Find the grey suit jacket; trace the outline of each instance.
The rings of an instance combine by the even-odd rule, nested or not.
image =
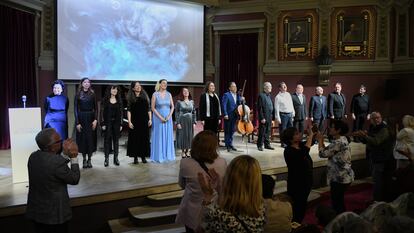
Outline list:
[[[306,96],[302,94],[303,98],[303,102],[301,103],[298,95],[296,94],[298,93],[294,93],[290,96],[292,96],[292,100],[295,112],[295,115],[294,120],[303,120],[307,117]]]
[[[31,154],[28,161],[29,186],[29,190],[27,202],[26,217],[39,223],[48,224],[60,224],[66,222],[72,217],[72,213],[70,205],[70,201],[67,189],[67,184],[77,185],[81,177],[80,176],[79,164],[72,164],[70,169],[67,164],[70,161],[58,154],[53,154],[39,150]]]

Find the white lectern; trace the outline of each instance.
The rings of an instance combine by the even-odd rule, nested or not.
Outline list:
[[[24,182],[28,181],[28,172],[27,165],[28,159],[31,153],[38,149],[38,147],[35,141],[35,137],[41,129],[41,108],[9,108],[9,119],[10,133],[11,149],[12,167],[13,183]]]

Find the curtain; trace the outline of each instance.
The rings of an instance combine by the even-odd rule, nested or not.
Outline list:
[[[17,107],[21,107],[22,103],[21,99],[22,95],[27,95],[26,107],[30,107],[37,106],[36,91],[35,43],[35,15],[0,5],[0,27],[3,32],[0,38],[0,149],[6,149],[10,148],[10,140],[8,112],[8,108]]]
[[[246,104],[250,107],[251,112],[255,112],[258,93],[257,94],[258,82],[258,33],[250,33],[248,34],[237,34],[221,35],[220,40],[220,93],[224,93],[228,91],[228,82],[234,81],[239,89],[242,89],[244,81],[247,80],[244,92],[244,96],[246,100]]]

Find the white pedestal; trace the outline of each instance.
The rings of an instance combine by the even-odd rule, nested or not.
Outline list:
[[[24,182],[28,182],[28,173],[27,164],[30,154],[38,149],[38,147],[35,141],[35,136],[40,132],[41,128],[41,108],[9,108],[9,119],[10,133],[11,149],[12,167],[13,183]]]

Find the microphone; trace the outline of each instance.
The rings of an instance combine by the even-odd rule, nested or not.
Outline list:
[[[23,108],[26,108],[26,103],[27,99],[26,95],[24,95],[22,96]]]

